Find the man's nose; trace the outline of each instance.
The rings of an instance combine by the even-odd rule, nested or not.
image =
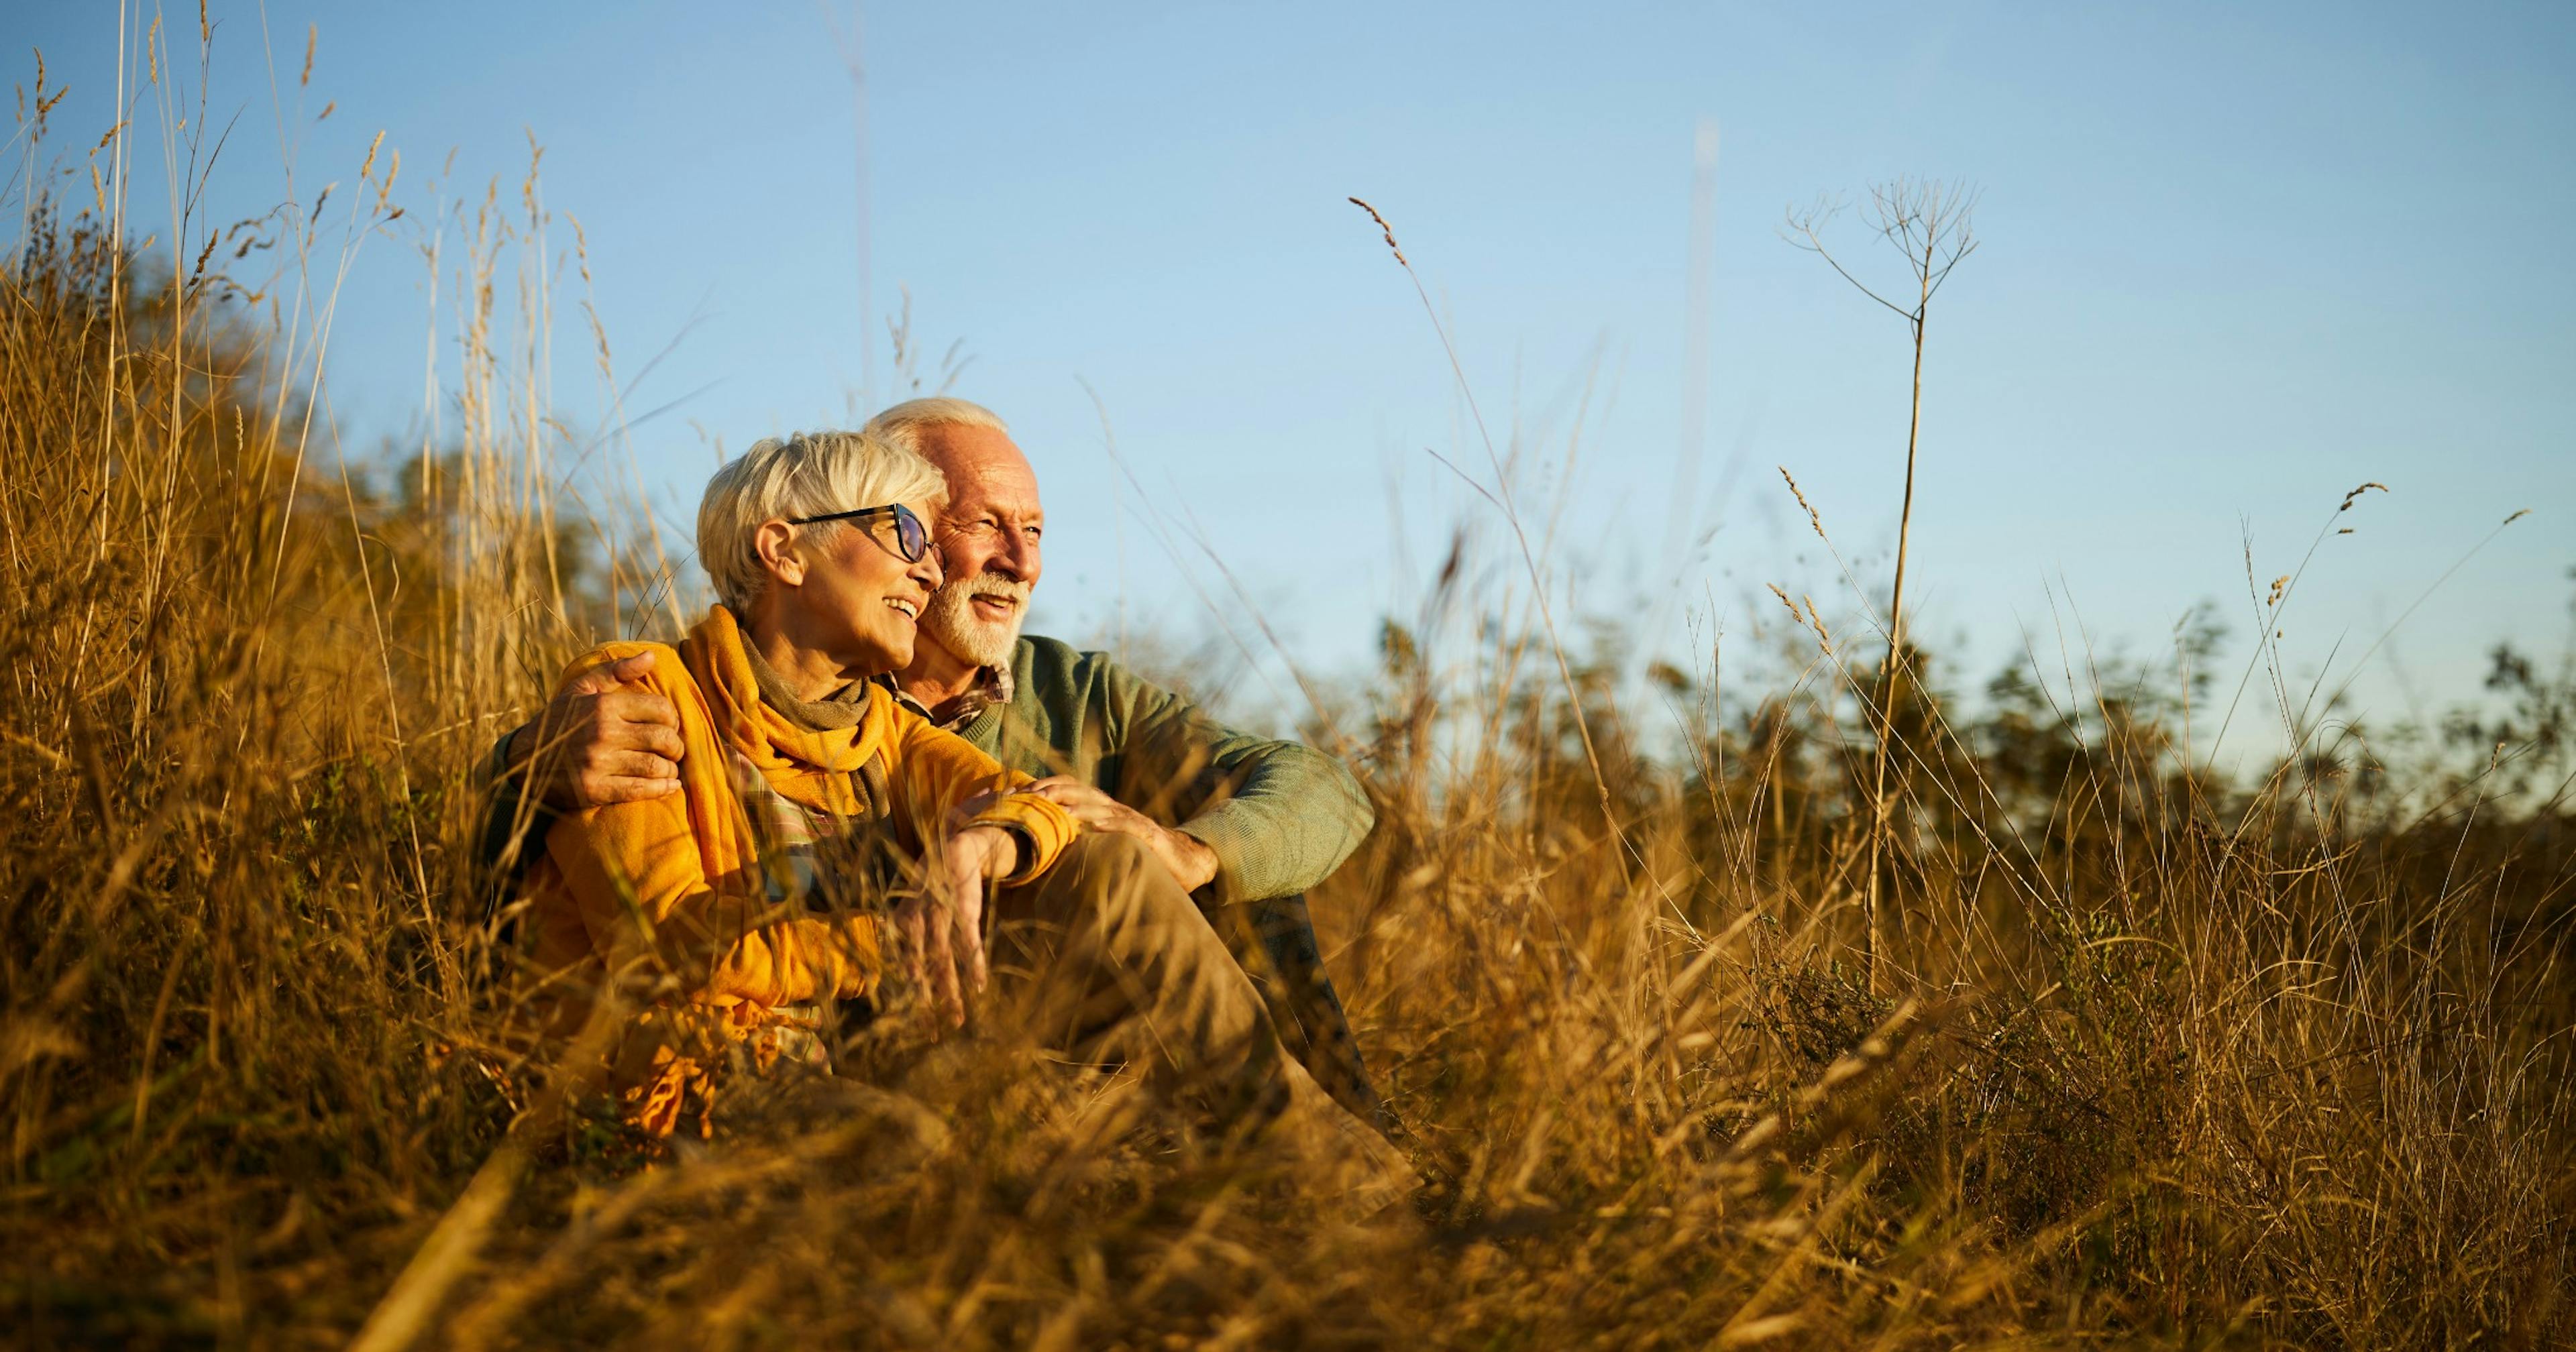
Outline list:
[[[1015,581],[1033,582],[1040,568],[1039,545],[1024,531],[1009,531],[1004,534],[989,566],[993,566]]]

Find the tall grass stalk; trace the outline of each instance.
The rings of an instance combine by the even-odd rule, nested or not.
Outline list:
[[[1888,656],[1880,675],[1877,703],[1877,742],[1872,765],[1862,948],[1865,967],[1876,980],[1881,936],[1883,863],[1889,836],[1887,774],[1894,742],[1891,720],[1907,663],[1904,599],[1920,437],[1926,322],[1931,301],[1956,265],[1977,247],[1972,227],[1975,193],[1937,182],[1900,179],[1871,189],[1870,227],[1903,256],[1917,286],[1911,309],[1889,301],[1853,276],[1830,252],[1818,233],[1825,211],[1790,216],[1790,225],[1802,246],[1819,255],[1861,293],[1907,321],[1913,346],[1904,482],[1887,623]]]

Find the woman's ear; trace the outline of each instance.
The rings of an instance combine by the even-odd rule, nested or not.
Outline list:
[[[772,519],[761,524],[755,531],[754,551],[772,578],[783,585],[801,586],[806,564],[794,546],[796,529],[782,519]]]

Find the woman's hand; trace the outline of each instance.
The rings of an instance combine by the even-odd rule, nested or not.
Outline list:
[[[989,979],[982,929],[985,884],[990,879],[1007,875],[1017,861],[1019,842],[1007,829],[977,824],[955,831],[935,861],[931,878],[938,894],[906,900],[893,916],[905,948],[911,978],[952,1028],[964,1024],[967,997],[981,993]]]

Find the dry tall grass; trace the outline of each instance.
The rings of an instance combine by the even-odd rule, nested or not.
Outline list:
[[[2557,808],[2464,785],[2431,806],[2302,761],[2248,792],[2207,783],[2164,709],[2130,699],[2057,714],[2024,685],[1970,728],[1915,681],[1895,728],[1898,863],[1879,993],[1852,966],[1872,717],[1851,702],[1879,684],[1840,638],[1749,715],[1721,717],[1709,682],[1658,675],[1689,733],[1662,756],[1613,660],[1557,666],[1531,624],[1501,623],[1462,650],[1427,651],[1438,616],[1387,631],[1384,668],[1332,712],[1381,809],[1378,833],[1316,900],[1365,1046],[1442,1185],[1421,1224],[1317,1216],[1287,1180],[1159,1138],[1083,1148],[1065,1118],[1083,1083],[1007,1049],[954,1048],[875,1082],[778,1079],[728,1098],[722,1133],[658,1163],[583,1143],[534,1171],[417,1329],[421,1346],[1355,1346],[2568,1345],[2572,1165],[2565,945],[2576,842]],[[257,323],[200,272],[152,273],[97,222],[39,211],[0,279],[0,1101],[9,1117],[0,1336],[22,1345],[338,1346],[355,1332],[499,1140],[510,1113],[486,1045],[499,973],[469,880],[473,763],[585,630],[638,601],[624,574],[584,572],[546,497],[560,443],[518,358],[470,344],[454,437],[376,486],[342,473],[310,394],[311,330]],[[467,247],[460,331],[487,336],[499,226]]]

